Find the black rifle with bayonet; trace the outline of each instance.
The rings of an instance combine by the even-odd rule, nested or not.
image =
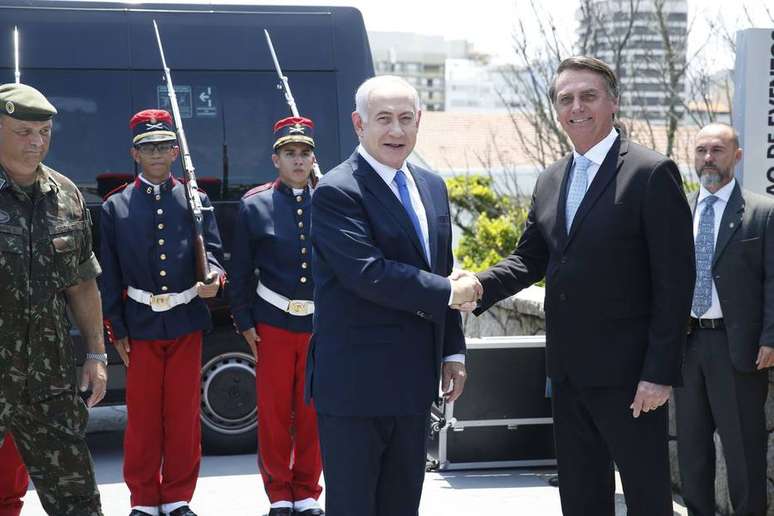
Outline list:
[[[268,29],[263,29],[273,62],[280,81],[277,85],[278,89],[282,90],[293,117],[300,117],[298,109],[290,87],[288,79],[283,73],[274,47]],[[314,187],[321,176],[319,165],[315,162],[313,166],[313,173],[310,181]]]
[[[203,211],[212,211],[213,207],[204,207],[200,197],[193,164],[190,153],[179,110],[176,93],[172,81],[171,72],[167,65],[159,31],[156,21],[154,19],[153,23],[166,80],[166,87],[176,128],[178,142],[181,150],[184,175],[184,183],[188,208],[192,216],[194,237],[193,241],[197,280],[206,283],[210,283],[216,278],[210,276],[210,271],[204,239],[203,216]]]

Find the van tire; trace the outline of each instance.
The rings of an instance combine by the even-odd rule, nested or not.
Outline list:
[[[227,331],[207,335],[204,340],[201,375],[201,417],[202,447],[205,454],[221,455],[255,453],[257,449],[257,412],[255,382],[255,361],[246,343],[231,332]]]

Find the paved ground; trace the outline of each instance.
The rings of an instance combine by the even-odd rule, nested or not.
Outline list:
[[[508,514],[528,516],[561,516],[558,490],[548,485],[547,480],[554,472],[549,469],[510,469],[437,473],[430,473],[426,477],[420,516],[478,516],[488,514]],[[261,515],[267,512],[268,503],[260,482],[254,455],[204,457],[199,480],[191,507],[201,516],[230,516]],[[96,466],[106,516],[126,516],[129,512],[128,491],[122,480],[121,466],[122,452],[122,433],[119,429],[89,434],[89,440]],[[33,489],[27,495],[23,516],[44,516],[44,512]],[[92,428],[105,428],[112,426],[105,420],[114,416],[109,413],[101,418],[93,418]],[[617,516],[626,515],[619,483]],[[688,513],[676,501],[675,516],[684,516]]]

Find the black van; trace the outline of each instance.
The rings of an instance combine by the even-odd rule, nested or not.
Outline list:
[[[42,90],[57,108],[51,150],[45,162],[75,181],[85,196],[97,225],[102,197],[116,186],[133,179],[137,169],[129,155],[130,140],[129,117],[140,109],[169,106],[152,20],[159,25],[199,183],[213,201],[224,245],[228,270],[233,233],[233,220],[240,197],[250,188],[277,177],[271,162],[273,122],[289,114],[262,30],[268,29],[301,113],[315,120],[316,156],[323,172],[348,157],[357,143],[350,119],[356,87],[373,73],[373,64],[361,12],[349,7],[300,7],[157,4],[141,6],[119,3],[24,0],[0,1],[0,83],[14,81],[13,26],[20,28],[21,81]],[[232,453],[253,450],[256,444],[256,416],[254,362],[242,338],[235,333],[224,299],[211,303],[215,329],[205,337],[202,367],[202,421],[203,445],[210,453]],[[109,391],[104,404],[124,404],[125,369],[110,345]]]

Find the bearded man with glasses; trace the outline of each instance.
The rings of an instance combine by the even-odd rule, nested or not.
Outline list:
[[[124,477],[131,494],[131,516],[195,516],[189,506],[197,480],[200,461],[200,381],[202,334],[211,327],[210,315],[204,299],[216,295],[224,279],[221,241],[213,212],[205,210],[203,223],[205,246],[212,276],[218,276],[221,281],[196,282],[193,231],[184,185],[172,176],[171,168],[179,154],[171,116],[164,110],[146,110],[135,114],[130,123],[133,135],[131,154],[142,170],[134,182],[110,194],[103,205],[101,219],[101,256],[105,263],[102,280],[103,306],[108,334],[127,368],[126,395],[128,417],[124,445]],[[211,206],[206,194],[199,192],[204,208]]]

